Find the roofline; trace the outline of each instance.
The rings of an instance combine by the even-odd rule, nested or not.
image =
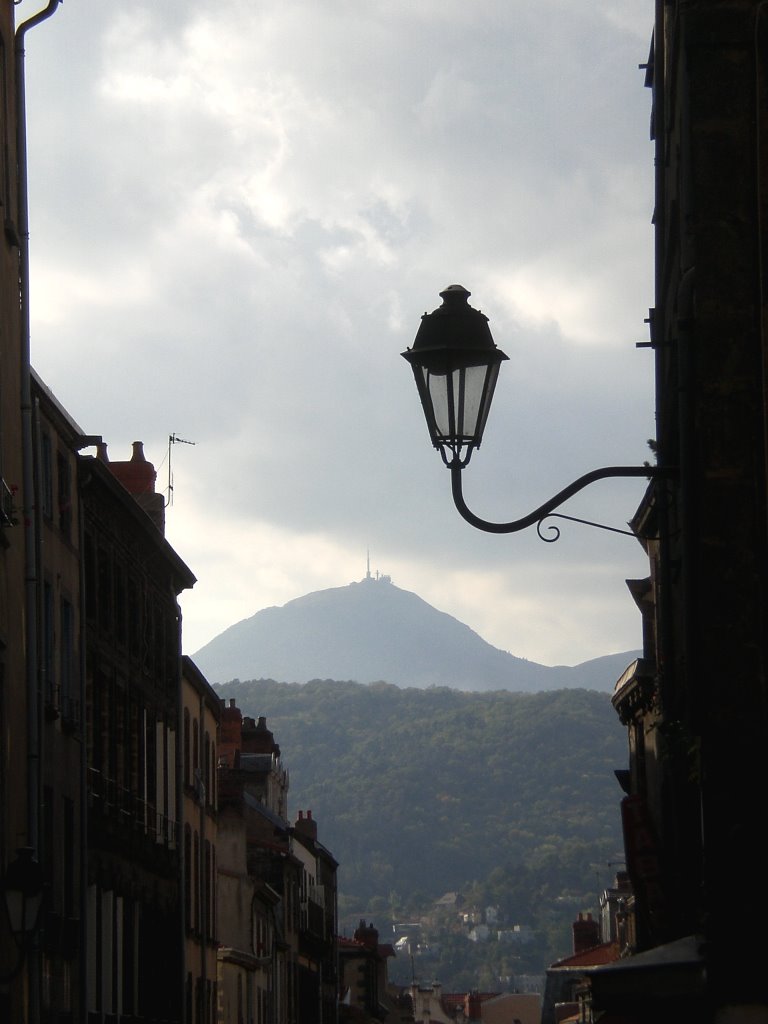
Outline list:
[[[62,421],[73,438],[84,439],[88,438],[91,445],[96,443],[95,437],[86,435],[84,431],[68,412],[51,389],[34,369],[30,366],[30,373],[33,384],[50,405],[54,414]],[[86,447],[86,444],[79,447]]]
[[[190,656],[182,654],[182,674],[194,687],[200,693],[208,700],[217,720],[219,720],[222,706],[222,699]]]
[[[196,577],[137,501],[102,461],[93,456],[78,454],[79,468],[89,470],[111,491],[114,498],[120,502],[153,546],[157,548],[160,554],[172,564],[176,574],[182,583],[178,592],[192,587],[197,581]]]

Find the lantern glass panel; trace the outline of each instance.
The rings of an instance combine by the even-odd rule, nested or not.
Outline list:
[[[451,369],[447,373],[423,366],[413,367],[432,441],[435,447],[443,449],[444,456],[460,457],[464,462],[475,447],[480,445],[500,365],[496,362],[490,365],[478,365]]]

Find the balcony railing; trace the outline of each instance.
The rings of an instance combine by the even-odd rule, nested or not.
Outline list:
[[[178,840],[178,826],[175,820],[163,814],[155,805],[140,798],[131,790],[118,784],[116,780],[112,779],[96,769],[90,768],[88,772],[88,806],[91,813],[105,816],[133,832],[143,834],[157,843],[172,849],[176,848]]]
[[[323,938],[325,934],[325,916],[323,907],[311,899],[300,902],[300,928],[317,938]]]

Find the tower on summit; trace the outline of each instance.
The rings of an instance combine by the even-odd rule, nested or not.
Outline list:
[[[368,548],[367,550],[367,562],[366,573],[363,582],[371,581],[372,582],[380,582],[391,583],[392,581],[391,576],[382,574],[377,569],[375,572],[375,576],[371,573],[370,564],[370,553]]]

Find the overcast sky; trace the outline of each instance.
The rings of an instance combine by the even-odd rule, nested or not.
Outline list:
[[[163,489],[174,479],[166,535],[199,580],[182,599],[185,651],[191,654],[225,628],[267,606],[363,578],[369,548],[372,568],[461,620],[499,648],[544,664],[568,664],[640,646],[640,620],[624,580],[648,574],[643,552],[635,539],[566,523],[556,544],[543,544],[534,531],[506,536],[482,534],[463,522],[451,503],[449,474],[430,445],[410,370],[401,356],[446,284],[463,284],[507,354],[482,447],[465,473],[465,495],[478,515],[507,520],[526,514],[576,477],[603,464],[643,464],[653,432],[652,366],[644,321],[652,304],[652,148],[649,138],[650,95],[643,85],[653,17],[651,0],[279,0],[67,0],[52,18],[28,32],[26,50],[32,276],[32,354],[35,367],[78,423],[107,442],[112,460],[129,458],[133,440],[142,440]],[[573,498],[564,512],[622,528],[643,496],[643,481],[605,481]],[[43,6],[41,0],[25,0],[16,10],[21,21]],[[195,443],[169,446],[170,435]]]

